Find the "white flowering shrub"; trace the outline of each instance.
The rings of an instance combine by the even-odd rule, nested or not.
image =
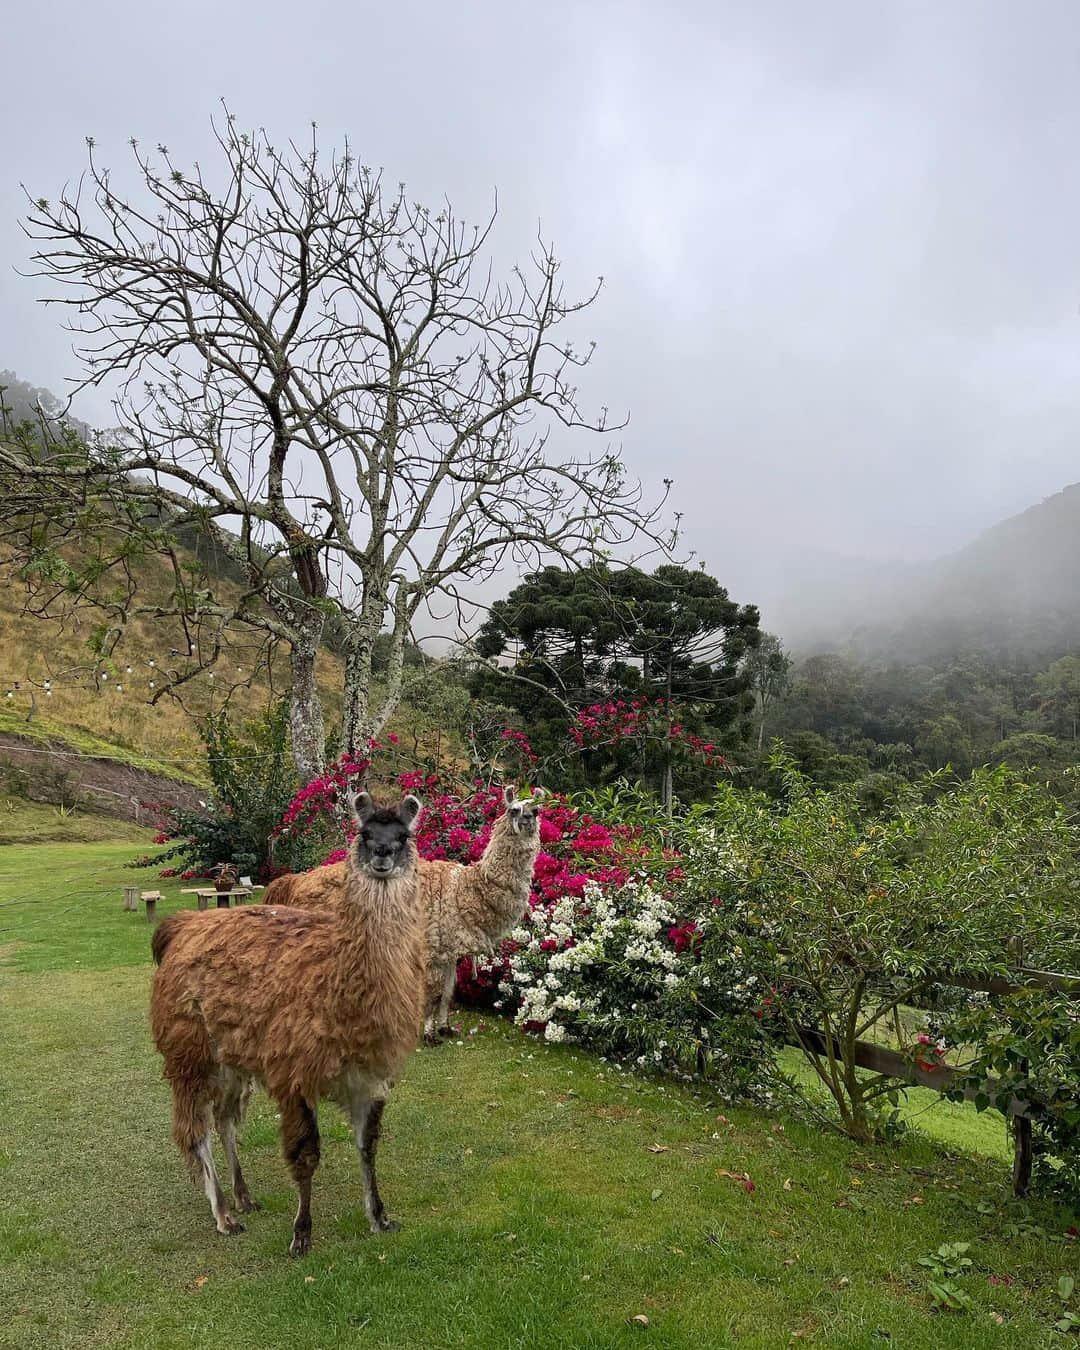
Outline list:
[[[753,978],[741,972],[736,954],[722,969],[712,960],[706,968],[700,960],[701,939],[713,917],[703,912],[690,916],[676,911],[674,895],[636,877],[615,888],[589,881],[581,897],[565,896],[549,906],[535,907],[510,938],[508,967],[499,989],[500,1002],[515,1009],[515,1022],[553,1042],[575,1041],[640,1067],[710,1076],[733,1095],[764,1089],[771,1063],[754,1005]]]

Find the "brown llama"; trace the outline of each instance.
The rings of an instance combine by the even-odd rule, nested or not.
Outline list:
[[[470,866],[447,861],[418,859],[417,866],[418,883],[426,918],[427,950],[427,982],[425,1039],[430,1045],[454,1033],[448,1022],[457,963],[462,956],[488,952],[513,929],[526,909],[539,843],[539,809],[543,790],[517,801],[514,786],[504,788],[505,811],[496,822],[482,857]],[[277,878],[266,889],[263,902],[321,910],[334,907],[343,892],[346,865],[339,863]]]
[[[377,806],[365,792],[350,802],[358,831],[350,846],[339,902],[325,913],[267,906],[201,913],[187,910],[170,916],[155,931],[152,948],[157,963],[151,1005],[152,1030],[173,1095],[173,1137],[206,1193],[219,1233],[243,1231],[227,1206],[214,1165],[210,1137],[211,1109],[227,1157],[237,1208],[244,1213],[256,1208],[243,1177],[236,1145],[236,1128],[254,1081],[261,1080],[279,1107],[284,1155],[300,1194],[289,1253],[302,1256],[311,1246],[311,1183],[321,1155],[316,1108],[322,1096],[336,1097],[348,1113],[360,1155],[367,1220],[373,1233],[392,1229],[376,1184],[375,1157],[384,1106],[393,1082],[414,1050],[422,1015],[424,983],[423,913],[417,884],[414,830],[421,802],[409,795],[395,808]]]

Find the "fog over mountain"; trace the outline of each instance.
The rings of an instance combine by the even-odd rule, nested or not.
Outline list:
[[[0,198],[0,363],[59,392],[76,369],[58,310],[40,306],[41,283],[26,275],[30,248],[18,225],[28,192],[52,197],[79,177],[89,134],[120,188],[131,184],[129,136],[216,173],[209,121],[224,96],[242,124],[302,140],[314,119],[328,148],[344,141],[422,201],[452,200],[469,219],[480,219],[500,192],[493,250],[496,273],[534,246],[538,221],[557,247],[571,291],[605,277],[601,298],[572,336],[599,344],[580,385],[584,404],[631,417],[617,441],[631,470],[653,487],[671,475],[685,543],[739,600],[760,603],[766,627],[784,631],[837,608],[822,593],[930,562],[1080,477],[1080,182],[1073,145],[1080,118],[1080,14],[1068,0],[986,0],[875,6],[849,0],[650,4],[646,1],[449,6],[406,0],[394,5],[193,0],[166,21],[159,7],[118,0],[103,7],[57,0],[6,15],[1,111],[8,131]],[[88,392],[74,411],[97,426],[113,423],[105,392]]]
[[[807,570],[779,601],[769,616],[794,650],[811,651],[843,648],[862,655],[921,660],[977,649],[1020,664],[1044,662],[1080,645],[1080,483],[1076,483],[1038,504],[983,531],[970,544],[929,563],[859,566],[833,559],[823,560],[817,573]]]

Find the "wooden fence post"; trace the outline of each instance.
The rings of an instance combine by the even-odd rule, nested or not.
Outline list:
[[[1029,1193],[1033,1160],[1032,1122],[1027,1115],[1013,1117],[1014,1145],[1013,1178],[1013,1192],[1018,1197],[1024,1197]],[[1022,937],[1017,936],[1010,940],[1008,947],[1015,966],[1020,969],[1024,964],[1024,945]],[[1022,1074],[1026,1075],[1029,1069],[1028,1059],[1023,1059],[1020,1066]],[[1029,1093],[1024,1093],[1025,1100],[1029,1099]]]
[[[125,886],[123,889],[123,910],[126,912],[133,912],[137,910],[139,892],[137,886]]]

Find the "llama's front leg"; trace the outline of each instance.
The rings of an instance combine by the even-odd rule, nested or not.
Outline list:
[[[453,961],[444,969],[438,1003],[436,1029],[439,1036],[445,1038],[451,1038],[456,1034],[448,1019],[456,981],[457,964]]]
[[[424,1026],[424,1042],[429,1045],[439,1045],[443,1011],[442,1003],[446,977],[446,967],[429,967],[426,976],[426,1012]],[[452,971],[457,967],[453,966],[449,967]]]
[[[370,1229],[374,1233],[394,1231],[400,1226],[388,1218],[377,1186],[375,1162],[377,1147],[381,1131],[381,1121],[386,1101],[385,1097],[377,1098],[356,1098],[350,1104],[350,1117],[360,1157],[365,1207]]]
[[[280,1102],[283,1151],[299,1193],[298,1207],[293,1226],[293,1237],[288,1251],[291,1256],[301,1256],[310,1252],[312,1226],[310,1205],[312,1178],[320,1160],[320,1139],[314,1107],[301,1097],[295,1096]]]

